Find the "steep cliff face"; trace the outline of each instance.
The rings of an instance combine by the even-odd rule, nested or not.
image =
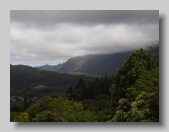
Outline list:
[[[115,73],[121,66],[126,59],[128,59],[129,56],[131,52],[125,52],[125,53],[107,54],[90,55],[74,57],[70,58],[68,61],[63,64],[59,71],[64,72],[83,72],[91,74],[95,74],[110,73]]]

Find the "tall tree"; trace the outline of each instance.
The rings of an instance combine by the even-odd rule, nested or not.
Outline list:
[[[78,83],[75,88],[74,93],[74,98],[78,100],[82,100],[86,98],[87,94],[86,96],[87,92],[85,91],[87,91],[86,86],[82,77],[78,82]]]
[[[153,59],[157,62],[158,66],[159,64],[159,48],[160,44],[157,40],[155,44],[154,42],[152,45],[146,47],[152,51],[154,51]]]
[[[130,89],[134,88],[133,90],[129,90],[135,92],[135,87],[134,87],[137,81],[140,77],[142,75],[147,73],[144,72],[148,71],[152,71],[151,70],[156,68],[157,66],[157,64],[151,59],[151,55],[146,51],[142,49],[141,49],[134,52],[130,55],[129,59],[124,62],[121,68],[113,77],[113,83],[110,89],[112,98],[113,105],[112,103],[113,109],[113,114],[115,114],[116,109],[118,105],[119,99],[125,98],[128,96],[127,91]],[[135,93],[135,97],[140,93],[138,92],[139,93]],[[131,97],[131,99],[135,99],[133,98]],[[132,101],[134,100],[129,100]]]
[[[73,88],[71,87],[70,86],[67,92],[66,96],[68,99],[72,99],[74,96]]]

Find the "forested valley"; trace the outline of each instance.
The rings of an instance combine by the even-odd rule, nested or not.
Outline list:
[[[106,74],[102,75],[92,75],[80,73],[62,73],[51,71],[45,71],[39,68],[35,68],[22,66],[10,66],[10,83],[11,87],[10,92],[11,99],[10,106],[10,121],[13,122],[159,122],[159,48],[159,44],[149,46],[149,49],[156,51],[154,55],[142,49],[137,50],[131,53],[128,59],[127,58],[117,72],[111,76]],[[61,80],[65,79],[65,81]]]

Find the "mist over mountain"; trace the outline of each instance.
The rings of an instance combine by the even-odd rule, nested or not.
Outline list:
[[[67,62],[61,64],[55,65],[52,66],[47,64],[39,67],[43,69],[44,70],[53,70],[67,73],[68,72],[81,72],[89,74],[103,74],[107,73],[111,75],[112,74],[117,72],[117,71],[121,66],[126,59],[130,56],[131,52],[122,52],[124,53],[106,54],[97,54],[91,55],[79,56],[73,57],[67,60]]]
[[[41,68],[44,70],[52,70],[59,71],[62,66],[64,63],[56,65],[48,65],[48,64],[38,67]]]
[[[91,55],[79,56],[73,57],[67,60],[67,62],[61,64],[55,65],[52,66],[47,64],[39,67],[44,70],[51,70],[68,73],[71,72],[80,72],[90,74],[103,74],[108,73],[106,74],[111,75],[117,72],[117,70],[121,68],[121,65],[125,62],[123,61],[127,60],[132,52],[121,52],[123,53],[107,54],[97,54]],[[148,52],[151,54],[155,54],[154,51],[149,50]]]
[[[126,59],[130,56],[131,52],[124,52],[124,53],[106,54],[89,55],[74,57],[71,58],[66,62],[62,65],[59,71],[64,72],[82,72],[90,74],[99,74],[112,73],[110,74],[117,72],[117,71],[121,66]]]

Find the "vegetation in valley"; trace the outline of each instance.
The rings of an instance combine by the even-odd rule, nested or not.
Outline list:
[[[10,65],[10,86],[11,96],[23,96],[23,93],[28,94],[26,95],[31,96],[33,97],[50,95],[53,93],[65,94],[69,86],[75,86],[79,78],[83,78],[87,83],[92,81],[97,77],[93,75],[83,74],[78,74],[64,73],[53,71],[46,71],[39,68],[34,68],[29,66],[19,65]]]
[[[30,93],[28,89],[25,93],[24,100],[11,106],[10,120],[13,122],[159,122],[159,58],[158,54],[159,48],[159,43],[155,45],[148,48],[152,49],[156,48],[158,50],[155,56],[142,49],[137,50],[130,55],[128,59],[124,62],[119,70],[113,76],[96,77],[92,80],[88,80],[81,76],[77,81],[75,85],[64,84],[69,86],[66,91],[64,95],[53,96],[49,95],[45,96],[41,96],[37,99],[31,99],[29,96],[33,93]],[[37,75],[37,69],[32,69],[28,67],[27,70],[31,69],[29,73],[33,79],[29,78],[28,80],[24,80],[24,76],[29,76],[22,73],[22,65],[20,70],[16,71],[11,70],[11,72],[17,72],[14,74],[23,74],[21,78],[13,76],[11,82],[15,83],[10,87],[14,88],[18,87],[20,83],[26,87],[31,86],[40,91],[44,89],[45,86],[50,86],[55,85],[58,81],[52,83],[51,76],[55,74],[46,73],[44,78],[41,78],[44,72],[47,72],[39,70]],[[71,80],[71,74],[66,77]],[[44,82],[39,83],[40,77]],[[57,80],[55,77],[53,80]],[[58,91],[52,91],[54,93]],[[31,80],[31,83],[28,82]],[[16,80],[20,79],[20,81]]]

